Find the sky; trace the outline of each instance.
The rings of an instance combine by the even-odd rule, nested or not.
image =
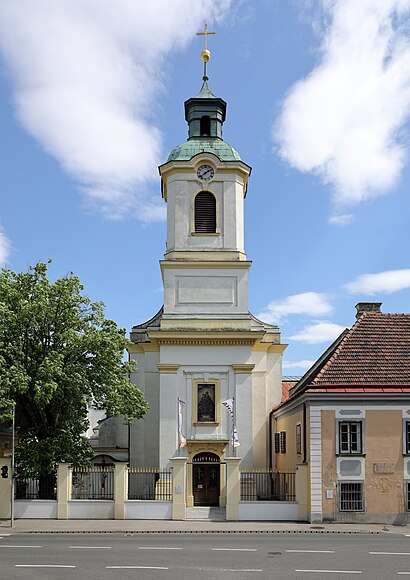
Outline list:
[[[162,284],[159,265],[165,250],[165,204],[161,198],[158,165],[165,162],[171,149],[188,138],[182,103],[201,89],[203,40],[195,34],[206,23],[215,34],[208,40],[212,56],[208,68],[211,90],[229,103],[223,136],[253,169],[245,202],[245,248],[252,265],[249,281],[249,311],[281,328],[282,342],[289,344],[284,355],[284,375],[302,375],[342,331],[354,323],[357,301],[383,302],[382,312],[409,312],[410,294],[409,229],[410,213],[410,0],[155,0],[145,3],[123,0],[1,0],[0,9],[0,264],[18,272],[51,257],[50,277],[54,279],[72,272],[79,276],[90,299],[104,301],[107,316],[126,329],[150,319],[162,306]]]

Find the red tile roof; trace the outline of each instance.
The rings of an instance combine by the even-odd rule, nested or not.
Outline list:
[[[386,314],[379,312],[362,314],[337,346],[329,359],[310,382],[313,385],[332,385],[345,386],[367,385],[371,386],[378,385],[395,386],[410,385],[410,314]]]
[[[287,381],[282,383],[282,392],[281,403],[282,403],[286,402],[289,398],[289,392],[297,383],[297,381]]]
[[[346,329],[294,386],[289,382],[283,383],[281,405],[303,393],[344,393],[348,395],[352,393],[410,393],[410,314],[386,314],[380,312],[365,312],[361,314],[351,329]]]

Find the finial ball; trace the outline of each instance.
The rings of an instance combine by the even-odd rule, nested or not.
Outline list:
[[[211,57],[211,54],[209,50],[205,49],[201,52],[201,58],[204,63],[210,62],[209,61]]]

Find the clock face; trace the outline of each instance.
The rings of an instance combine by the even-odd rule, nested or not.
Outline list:
[[[211,166],[207,165],[203,165],[198,168],[197,172],[197,176],[202,180],[207,181],[213,178],[214,176],[214,170]]]

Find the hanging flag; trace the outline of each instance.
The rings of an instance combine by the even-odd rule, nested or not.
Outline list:
[[[186,439],[183,434],[183,405],[185,405],[185,403],[182,399],[178,398],[178,444],[179,448],[184,448],[187,444]]]
[[[233,427],[232,444],[233,448],[240,446],[240,443],[239,443],[237,431],[235,426]]]
[[[239,446],[240,446],[237,430],[235,425],[234,412],[234,401],[232,398],[221,402],[226,407],[230,414],[232,422],[232,446],[234,449]]]

